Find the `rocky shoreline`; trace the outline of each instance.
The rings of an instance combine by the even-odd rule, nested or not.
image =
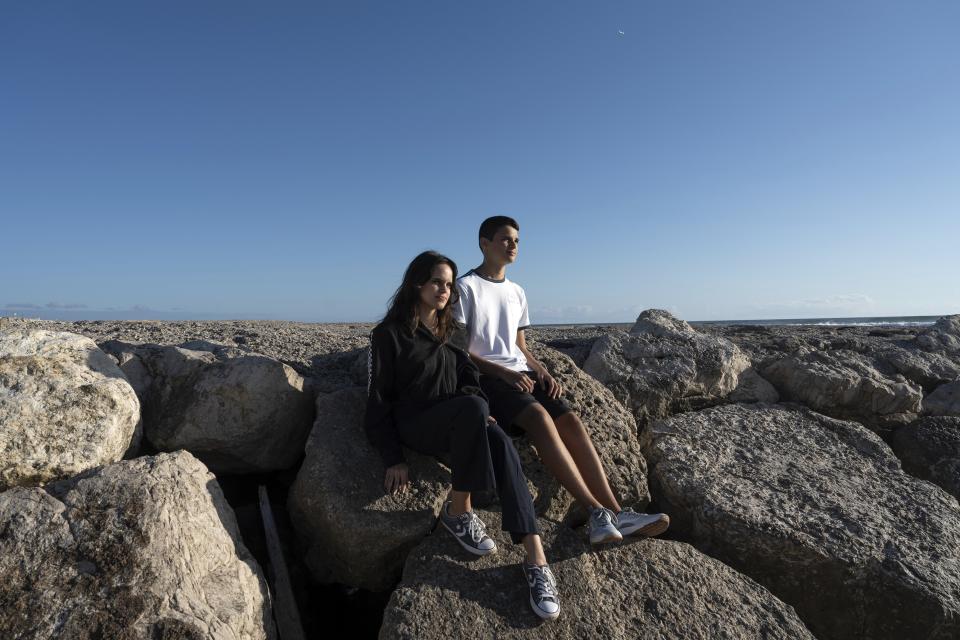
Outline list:
[[[459,629],[479,636],[528,637],[543,631],[524,604],[514,550],[469,563],[448,539],[432,530],[450,478],[442,462],[412,455],[413,489],[405,499],[382,495],[380,465],[359,427],[366,380],[365,353],[372,324],[318,324],[266,321],[31,321],[5,325],[0,336],[0,570],[11,577],[0,589],[0,637],[90,637],[129,625],[133,637],[276,637],[263,568],[268,565],[253,493],[264,483],[274,504],[308,638],[355,617],[359,636],[445,638]],[[523,438],[517,440],[565,602],[563,615],[550,628],[555,637],[582,637],[599,630],[611,637],[695,638],[700,637],[953,638],[960,632],[960,316],[943,317],[932,327],[691,325],[662,311],[649,310],[632,326],[533,327],[527,336],[585,420],[616,490],[628,504],[667,510],[675,522],[668,537],[596,551],[585,543],[573,499],[541,467],[535,451]],[[494,502],[480,509],[489,524],[499,518]],[[94,594],[112,594],[109,606],[98,605]],[[27,544],[44,539],[21,563]],[[117,590],[121,566],[131,577]],[[69,538],[51,525],[65,521]],[[39,623],[29,612],[50,611]]]

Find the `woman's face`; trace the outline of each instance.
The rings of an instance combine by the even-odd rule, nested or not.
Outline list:
[[[429,309],[438,311],[444,308],[448,302],[452,293],[453,281],[453,272],[449,265],[441,263],[435,266],[432,270],[430,279],[420,287],[420,301],[422,305]]]

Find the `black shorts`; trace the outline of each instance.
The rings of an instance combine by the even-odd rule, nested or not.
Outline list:
[[[571,407],[562,397],[555,399],[550,398],[537,380],[535,372],[525,371],[526,375],[535,381],[534,392],[530,394],[519,390],[497,377],[485,375],[480,375],[480,385],[489,402],[490,413],[505,432],[512,436],[522,435],[524,431],[513,423],[517,416],[530,405],[537,403],[541,404],[551,417],[555,419],[571,411]]]

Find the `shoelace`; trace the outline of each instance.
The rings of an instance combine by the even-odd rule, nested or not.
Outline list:
[[[486,534],[485,531],[485,526],[479,518],[472,514],[470,514],[466,528],[474,543],[478,543],[482,541]]]
[[[554,586],[555,579],[549,567],[545,566],[543,567],[531,567],[530,571],[534,576],[534,583],[533,588],[535,596],[539,601],[548,598],[557,600],[557,592]]]
[[[602,507],[594,510],[592,517],[594,522],[597,526],[601,526],[609,524],[615,524],[617,520],[616,515],[606,508]]]

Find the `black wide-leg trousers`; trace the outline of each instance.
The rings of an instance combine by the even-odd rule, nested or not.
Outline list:
[[[434,456],[450,456],[453,490],[468,492],[496,489],[502,508],[503,530],[509,532],[513,543],[520,543],[525,535],[538,532],[533,502],[522,469],[518,454],[509,436],[495,423],[488,423],[489,409],[486,400],[479,396],[467,395],[445,400],[413,417],[398,421],[397,426],[402,443],[415,451]]]

